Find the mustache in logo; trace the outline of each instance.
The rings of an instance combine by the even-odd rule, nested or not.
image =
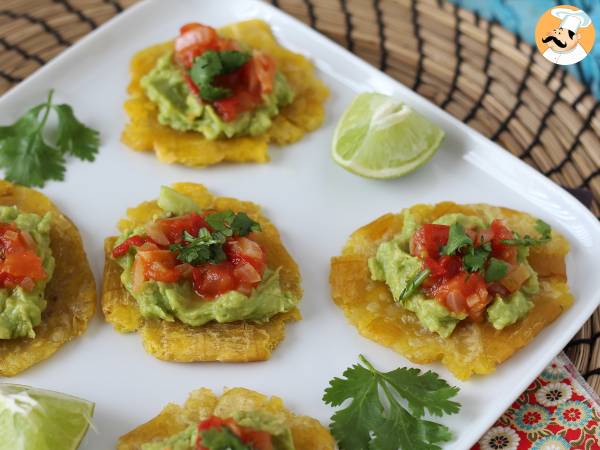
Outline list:
[[[548,36],[544,38],[543,37],[542,42],[545,43],[552,41],[559,47],[561,48],[565,48],[567,45],[566,43],[562,42],[557,38],[554,36]]]

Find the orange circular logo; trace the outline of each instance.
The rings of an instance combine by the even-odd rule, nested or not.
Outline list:
[[[594,44],[595,34],[594,26],[588,14],[584,11],[576,7],[568,5],[561,5],[548,9],[540,18],[535,29],[535,39],[538,50],[548,60],[555,64],[564,65],[576,64],[585,58],[590,52]]]

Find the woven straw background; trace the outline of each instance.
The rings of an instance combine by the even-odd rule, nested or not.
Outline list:
[[[498,143],[564,187],[578,189],[579,197],[587,198],[594,213],[600,216],[600,114],[597,102],[587,89],[558,66],[547,62],[536,50],[496,23],[486,21],[472,13],[440,0],[270,0],[274,5],[295,16],[434,102],[461,120]],[[3,0],[0,4],[0,94],[21,81],[82,37],[131,5],[138,0]],[[598,309],[565,350],[594,389],[600,390],[600,311]]]

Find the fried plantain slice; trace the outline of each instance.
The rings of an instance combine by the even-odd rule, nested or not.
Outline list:
[[[105,240],[105,261],[103,290],[101,299],[102,309],[106,320],[122,333],[140,331],[145,349],[160,360],[183,362],[215,361],[234,362],[262,361],[268,359],[274,349],[284,339],[286,322],[300,320],[301,316],[297,308],[285,313],[275,315],[268,322],[261,324],[243,321],[221,324],[214,322],[198,327],[189,326],[178,321],[148,320],[141,315],[136,301],[121,284],[120,277],[122,269],[110,256],[116,238],[110,237]],[[280,276],[282,288],[300,298],[302,294],[300,271],[298,267],[283,245],[277,230],[261,213],[260,207],[254,203],[240,201],[232,198],[214,197],[204,186],[193,183],[175,183],[172,188],[192,198],[202,208],[220,211],[229,209],[245,213],[261,224],[262,232],[253,237],[266,251],[268,267],[274,268],[281,267]],[[153,216],[161,211],[156,201],[143,203],[127,210],[127,216],[117,224],[120,231],[137,227],[151,220]]]
[[[450,337],[445,339],[422,326],[415,314],[395,304],[386,283],[371,280],[367,262],[370,257],[374,256],[380,243],[390,239],[402,230],[403,214],[386,214],[352,234],[342,251],[342,255],[332,258],[330,280],[333,300],[344,312],[349,321],[356,326],[362,335],[393,349],[415,363],[423,364],[441,361],[458,379],[467,379],[474,374],[489,374],[502,362],[528,343],[547,325],[553,321],[572,304],[573,298],[567,286],[564,259],[570,248],[567,240],[556,232],[552,231],[552,240],[546,244],[531,248],[529,262],[539,275],[540,292],[532,297],[535,306],[524,319],[499,331],[486,321],[481,323],[461,322]],[[429,223],[446,214],[457,213],[478,216],[485,220],[500,218],[512,229],[522,234],[536,235],[534,226],[536,219],[526,213],[482,204],[466,205],[445,202],[434,205],[416,205],[409,209],[419,223]]]
[[[214,415],[224,418],[230,417],[237,411],[263,411],[284,418],[292,433],[296,450],[333,450],[335,446],[334,441],[328,430],[315,419],[305,416],[298,416],[286,409],[281,399],[277,397],[268,397],[257,392],[242,388],[233,388],[225,391],[219,399],[210,389],[203,388],[191,392],[183,407],[175,404],[168,404],[159,415],[128,433],[120,437],[117,446],[117,450],[140,450],[142,444],[165,438],[182,431],[190,425]]]
[[[172,48],[172,42],[162,43],[143,50],[134,55],[130,64],[131,81],[127,91],[130,95],[124,106],[130,121],[123,131],[121,138],[123,143],[135,150],[142,151],[154,151],[160,161],[167,163],[179,163],[190,166],[207,166],[224,161],[235,162],[253,162],[264,163],[269,161],[268,146],[270,142],[280,145],[290,144],[301,139],[305,133],[318,128],[324,120],[324,103],[329,93],[323,82],[316,77],[314,67],[306,57],[288,50],[278,44],[268,24],[260,20],[251,20],[237,23],[222,28],[218,31],[222,36],[232,38],[269,54],[275,58],[278,68],[285,76],[295,93],[294,101],[289,105],[285,106],[273,120],[271,128],[263,135],[211,140],[205,139],[200,132],[182,132],[160,124],[157,119],[157,108],[146,96],[140,84],[141,78],[153,68],[159,57]]]
[[[15,205],[22,211],[43,215],[48,212],[52,212],[52,223],[50,232],[51,248],[56,263],[54,273],[45,290],[45,294],[48,304],[42,315],[42,323],[35,329],[36,337],[5,340],[0,340],[0,376],[13,376],[48,358],[66,343],[85,332],[89,321],[94,314],[96,306],[96,286],[94,277],[89,266],[80,235],[75,225],[42,193],[25,187],[15,185],[0,179],[0,205]]]

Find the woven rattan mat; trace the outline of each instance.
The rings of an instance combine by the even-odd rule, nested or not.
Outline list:
[[[600,114],[597,101],[584,86],[558,66],[548,62],[533,48],[497,24],[480,19],[477,15],[440,0],[270,0],[277,6],[312,26],[437,104],[458,118],[492,139],[558,183],[569,188],[586,188],[592,192],[591,209],[600,216]],[[0,4],[0,94],[21,81],[73,43],[138,0],[2,0]],[[600,311],[599,309],[565,350],[594,389],[600,390]]]

